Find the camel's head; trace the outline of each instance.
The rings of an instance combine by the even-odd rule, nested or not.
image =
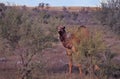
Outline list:
[[[65,32],[65,26],[59,26],[57,27],[58,33],[63,32]]]

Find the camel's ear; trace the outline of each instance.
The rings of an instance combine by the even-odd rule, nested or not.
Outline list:
[[[63,26],[63,29],[65,29],[65,26]]]

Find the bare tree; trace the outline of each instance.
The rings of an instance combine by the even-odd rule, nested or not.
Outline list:
[[[39,3],[39,4],[38,8],[39,6],[42,10],[45,6],[45,3]]]
[[[50,7],[49,3],[46,3],[46,9],[49,9]]]

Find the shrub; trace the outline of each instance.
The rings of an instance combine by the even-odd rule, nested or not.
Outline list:
[[[103,25],[107,25],[110,29],[114,31],[115,33],[120,34],[120,30],[119,32],[120,28],[120,25],[119,27],[120,23],[120,1],[118,0],[106,0],[106,1],[101,3],[101,9],[99,9],[97,14],[99,15],[97,15],[100,21]]]
[[[106,46],[103,41],[102,33],[97,31],[92,32],[90,33],[90,37],[87,39],[85,40],[80,38],[83,38],[83,35],[82,37],[79,31],[78,35],[80,39],[81,39],[80,44],[76,44],[76,46],[78,50],[74,55],[73,53],[73,57],[76,62],[82,64],[83,69],[88,71],[90,75],[91,79],[92,79],[93,76],[94,78],[94,66],[97,65],[99,66],[101,61],[99,57],[100,54],[104,54],[105,49],[106,51]]]
[[[53,43],[57,42],[58,41],[57,39],[56,26],[62,23],[63,24],[64,22],[58,18],[53,17],[55,16],[48,15],[50,14],[46,12],[48,11],[38,11],[38,12],[31,10],[30,10],[26,8],[28,7],[24,8],[19,7],[21,8],[15,6],[13,7],[8,7],[7,5],[7,9],[4,10],[4,16],[0,18],[0,50],[2,50],[6,49],[5,44],[9,45],[9,48],[12,48],[12,52],[16,52],[14,54],[17,56],[19,56],[20,60],[19,60],[21,64],[18,68],[18,71],[21,79],[25,79],[32,78],[32,76],[31,74],[35,67],[39,65],[41,69],[39,70],[42,70],[44,62],[41,62],[42,58],[42,50],[46,49],[47,48],[52,47]],[[39,53],[39,60],[37,61],[33,60],[34,56],[38,55]],[[45,19],[48,23],[44,23]],[[5,50],[4,53],[7,53]],[[4,41],[5,40],[7,41]]]

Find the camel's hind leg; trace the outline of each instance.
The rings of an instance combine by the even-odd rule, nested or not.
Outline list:
[[[94,70],[94,77],[95,75],[96,79],[99,79],[99,77],[97,73],[98,72],[100,71],[100,67],[98,65],[94,65],[93,72]]]
[[[78,64],[79,72],[80,77],[82,77],[83,73],[82,72],[82,65],[80,64]]]
[[[69,61],[69,74],[73,73],[72,72],[72,67],[73,65],[72,54],[71,52],[68,48],[66,52],[67,52],[67,54]]]

